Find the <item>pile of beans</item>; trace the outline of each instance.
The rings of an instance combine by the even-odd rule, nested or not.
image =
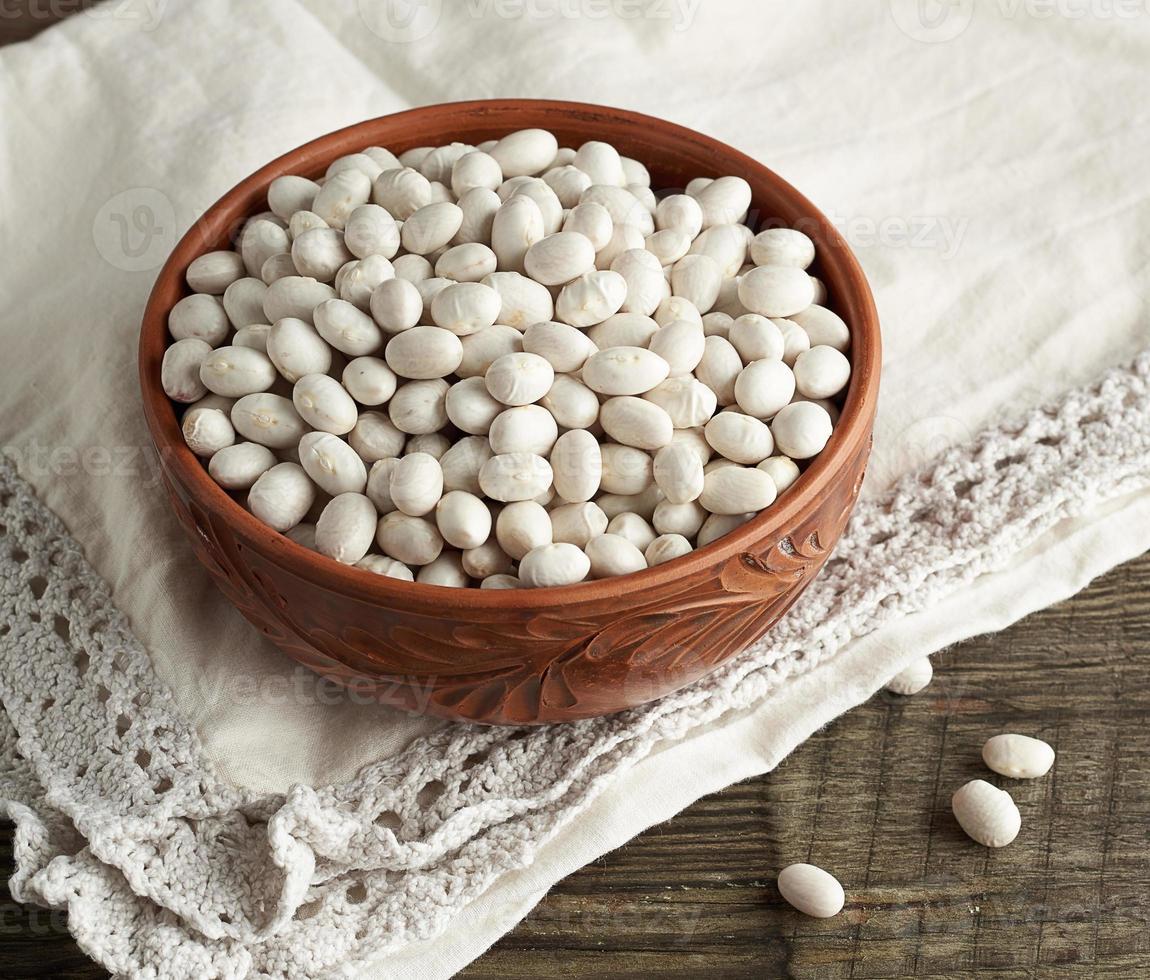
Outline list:
[[[286,175],[269,185],[267,211],[246,221],[233,249],[202,254],[186,271],[191,293],[172,308],[161,380],[169,398],[186,405],[183,437],[221,487],[241,495],[256,518],[334,560],[388,576],[442,586],[500,588],[557,586],[635,572],[682,556],[717,539],[773,504],[830,438],[838,413],[833,401],[850,382],[849,329],[825,304],[825,287],[807,272],[816,255],[812,240],[793,228],[750,228],[751,187],[739,176],[694,179],[682,193],[653,193],[647,168],[601,141],[562,149],[551,133],[532,128],[481,144],[422,147],[398,155],[376,146],[334,161],[321,181]]]

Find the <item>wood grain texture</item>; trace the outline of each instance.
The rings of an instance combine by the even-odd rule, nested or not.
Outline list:
[[[1150,560],[1150,554],[1103,577],[1080,595],[1001,632],[963,643],[936,657],[936,680],[913,699],[881,693],[810,739],[773,772],[703,800],[558,884],[518,928],[460,975],[475,980],[527,980],[593,978],[797,977],[806,980],[872,980],[897,977],[1132,978],[1150,971]],[[103,977],[86,963],[66,934],[62,914],[23,908],[0,900],[0,977]],[[978,776],[1010,789],[1023,814],[1022,832],[1013,844],[996,852],[964,837],[950,814],[949,796],[962,782]],[[836,873],[847,891],[847,907],[836,919],[805,919],[784,904],[773,883],[780,867],[808,859]],[[989,773],[979,760],[983,740],[1005,730],[1037,735],[1054,744],[1059,756],[1049,777],[1028,782],[1006,780]],[[11,833],[4,831],[0,861],[10,868]]]

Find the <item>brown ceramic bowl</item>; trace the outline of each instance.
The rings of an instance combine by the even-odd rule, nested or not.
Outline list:
[[[782,616],[823,565],[840,536],[857,496],[869,451],[879,383],[880,335],[873,299],[858,264],[832,225],[797,191],[760,163],[724,144],[668,122],[619,109],[549,101],[497,100],[429,106],[365,122],[295,149],[251,176],[215,204],[180,242],[159,276],[144,315],[138,356],[144,407],[171,500],[197,554],[227,596],[265,635],[302,664],[389,704],[453,719],[500,724],[549,723],[612,713],[656,699],[703,677],[765,633]],[[176,409],[161,390],[160,377],[168,311],[187,291],[183,275],[194,257],[230,245],[230,236],[245,217],[264,210],[268,183],[281,174],[321,175],[334,158],[376,144],[395,150],[457,140],[476,143],[525,127],[548,127],[565,146],[602,138],[649,166],[653,189],[683,188],[692,176],[738,174],[751,182],[759,222],[781,222],[804,229],[819,249],[815,272],[828,285],[830,304],[851,326],[853,375],[832,441],[773,507],[728,536],[675,561],[624,577],[547,590],[500,591],[443,588],[397,581],[337,563],[301,547],[262,524],[215,483],[183,443]]]

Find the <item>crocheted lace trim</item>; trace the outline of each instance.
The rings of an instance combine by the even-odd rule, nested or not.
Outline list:
[[[17,822],[17,869],[10,886],[17,900],[67,908],[70,928],[84,949],[113,973],[176,977],[310,976],[351,971],[363,959],[440,933],[453,916],[507,871],[528,865],[539,848],[617,777],[660,744],[751,706],[886,622],[929,606],[985,572],[993,571],[1058,522],[1150,484],[1150,351],[1091,387],[985,433],[859,506],[829,565],[769,636],[707,680],[653,704],[617,716],[543,729],[487,729],[456,724],[417,741],[399,756],[367,767],[352,782],[319,788],[296,786],[285,797],[242,791],[221,780],[78,545],[6,462],[0,464],[0,693],[0,809]]]

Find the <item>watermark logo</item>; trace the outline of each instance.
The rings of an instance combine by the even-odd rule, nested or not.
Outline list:
[[[412,43],[426,38],[438,27],[442,14],[443,0],[359,0],[359,10],[361,18],[369,30],[382,40],[398,44]]]
[[[160,268],[176,244],[177,225],[174,207],[170,199],[156,188],[139,187],[123,191],[106,202],[94,219],[92,229],[93,240],[99,254],[112,266],[125,272],[149,272]]]
[[[890,14],[894,22],[902,32],[912,39],[924,43],[941,43],[954,40],[966,30],[972,20],[974,11],[974,0],[888,0]]]
[[[141,31],[150,32],[157,29],[165,14],[169,0],[105,0],[85,9],[85,13],[94,19],[134,23]]]

